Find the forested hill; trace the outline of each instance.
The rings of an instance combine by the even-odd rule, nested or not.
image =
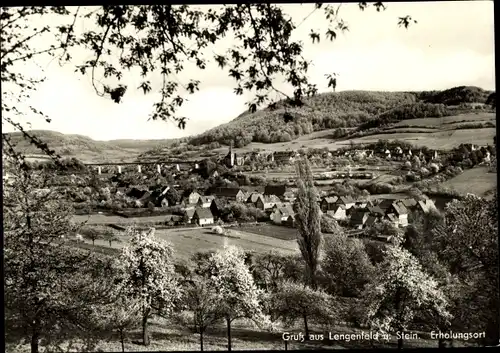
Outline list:
[[[329,129],[359,127],[363,125],[377,126],[379,117],[383,117],[384,121],[390,121],[392,113],[397,114],[396,119],[401,121],[401,115],[411,114],[410,118],[439,116],[448,115],[451,108],[467,103],[485,103],[493,92],[470,86],[461,86],[441,91],[404,92],[347,91],[335,93],[325,93],[306,99],[303,106],[290,108],[279,103],[274,109],[268,108],[252,113],[244,113],[228,123],[224,124],[188,139],[188,144],[195,145],[212,144],[213,148],[220,144],[229,145],[232,141],[235,147],[242,147],[252,142],[273,143],[290,141],[300,136],[314,132]]]
[[[96,141],[86,136],[75,134],[64,134],[59,132],[47,130],[29,130],[30,135],[35,136],[48,145],[48,147],[63,156],[71,156],[87,162],[112,160],[115,161],[121,160],[125,161],[130,160],[135,160],[137,155],[144,152],[160,146],[167,146],[175,140],[124,140]],[[21,132],[6,133],[7,134],[18,152],[28,155],[45,155],[42,151],[23,136]]]

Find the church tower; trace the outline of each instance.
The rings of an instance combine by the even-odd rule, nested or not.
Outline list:
[[[229,152],[230,162],[230,166],[233,167],[235,163],[235,154],[233,152],[233,141],[230,142]]]

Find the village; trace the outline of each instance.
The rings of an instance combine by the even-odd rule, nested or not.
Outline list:
[[[295,185],[293,169],[294,162],[303,156],[313,163],[320,159],[323,172],[314,175],[317,184],[329,179],[339,185],[345,185],[346,181],[360,179],[377,179],[377,173],[367,172],[365,168],[353,168],[349,166],[325,171],[325,163],[342,159],[355,160],[357,165],[367,165],[367,161],[373,160],[400,166],[399,175],[404,176],[412,170],[407,166],[417,160],[419,166],[428,167],[430,176],[444,174],[452,163],[461,163],[472,154],[479,154],[483,160],[475,162],[482,165],[491,163],[490,151],[494,153],[492,146],[479,147],[473,144],[463,145],[451,151],[441,152],[429,149],[405,148],[393,142],[388,144],[381,140],[376,148],[364,149],[354,146],[334,151],[315,150],[302,154],[296,150],[270,153],[256,152],[239,155],[229,147],[229,152],[211,161],[207,159],[198,163],[191,169],[170,168],[162,171],[161,178],[155,170],[149,172],[144,168],[142,173],[132,173],[124,168],[122,172],[109,175],[98,175],[104,187],[110,190],[93,197],[98,199],[96,213],[108,213],[110,209],[113,214],[134,219],[138,225],[154,218],[157,225],[171,229],[190,227],[210,228],[216,225],[226,227],[255,224],[279,226],[294,234],[294,203],[297,191]],[[380,234],[381,224],[389,224],[398,229],[405,228],[415,219],[430,212],[444,209],[445,203],[421,193],[413,196],[402,194],[362,194],[338,193],[328,185],[319,184],[319,204],[324,222],[335,220],[349,235],[359,237],[370,236],[382,241],[390,241],[390,234]],[[284,173],[282,178],[271,180],[272,170],[291,170],[288,174]],[[265,169],[261,166],[272,166],[261,177],[252,175],[252,171]],[[96,225],[114,225],[103,221],[95,221]],[[250,161],[261,161],[252,165]],[[380,231],[369,231],[377,227]]]

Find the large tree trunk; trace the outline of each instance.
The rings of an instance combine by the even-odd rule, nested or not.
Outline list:
[[[311,278],[311,287],[313,290],[317,290],[317,281],[315,272],[310,274]]]
[[[305,339],[308,340],[309,338],[309,330],[308,326],[307,315],[305,314],[303,314],[304,325],[305,331],[305,337],[306,335]]]
[[[95,239],[92,239],[92,243],[94,247],[95,244]]]
[[[204,351],[203,342],[203,331],[200,331],[200,350],[203,351]]]
[[[400,337],[398,340],[398,350],[401,350],[403,347],[403,337],[404,331],[401,323],[402,313],[402,294],[400,288],[396,288],[396,294],[395,298],[396,302],[396,312],[399,318],[399,331]]]
[[[31,353],[38,353],[39,351],[39,319],[36,318],[33,323],[32,327],[31,342]]]
[[[124,343],[124,337],[123,330],[120,330],[120,338],[122,350],[122,352],[125,352]]]
[[[228,351],[231,351],[231,322],[230,318],[226,318],[227,326],[227,331],[228,347]]]
[[[149,337],[148,326],[148,322],[149,314],[150,310],[148,308],[143,315],[142,325],[142,329],[143,343],[145,346],[149,346],[150,342]]]

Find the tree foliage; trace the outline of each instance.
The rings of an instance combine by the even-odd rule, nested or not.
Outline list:
[[[217,323],[223,318],[222,312],[220,311],[217,300],[217,294],[214,287],[209,286],[208,279],[196,275],[192,280],[186,281],[184,285],[184,295],[182,299],[183,307],[183,311],[177,315],[177,321],[181,323],[192,331],[200,335],[200,350],[204,351],[204,334],[208,327]]]
[[[424,272],[417,259],[407,251],[398,246],[389,246],[385,254],[386,260],[377,266],[373,282],[365,288],[365,299],[367,304],[366,319],[370,327],[386,333],[393,332],[403,332],[407,330],[418,311],[431,311],[445,320],[449,320],[451,316],[447,309],[448,302],[437,282]],[[403,343],[402,338],[397,345],[401,348]]]
[[[321,245],[322,245],[321,220],[321,211],[318,203],[319,197],[318,193],[314,185],[313,176],[307,158],[297,162],[297,181],[298,191],[296,200],[294,205],[295,211],[295,220],[298,233],[298,242],[301,253],[307,269],[307,275],[313,288],[317,288],[317,275]]]
[[[374,268],[366,251],[363,243],[358,239],[350,239],[344,233],[325,236],[324,254],[322,260],[322,271],[327,281],[328,288],[331,294],[348,297],[361,295],[365,286],[370,280],[374,273]]]
[[[260,297],[261,291],[256,287],[249,269],[245,263],[245,253],[236,247],[226,247],[222,250],[219,250],[209,258],[203,272],[207,277],[209,286],[215,290],[216,294],[214,301],[222,314],[226,321],[228,333],[228,349],[231,350],[231,323],[236,319],[244,317],[253,319],[256,324],[265,327],[270,324],[268,318],[262,313],[262,309],[260,305]]]
[[[21,329],[25,336],[30,341],[32,353],[37,353],[42,339],[48,344],[56,338],[63,338],[68,327],[81,329],[82,335],[90,330],[91,325],[85,318],[92,305],[108,302],[111,298],[112,283],[100,278],[112,275],[111,262],[107,259],[67,245],[62,239],[76,232],[78,226],[71,222],[72,211],[65,199],[56,189],[50,188],[52,176],[40,171],[30,171],[23,163],[12,166],[13,182],[4,186],[4,238],[5,310],[7,327],[12,330]]]
[[[141,318],[142,305],[141,301],[135,298],[127,297],[124,292],[119,292],[118,294],[117,300],[110,304],[96,307],[96,310],[93,311],[91,319],[97,328],[103,331],[110,332],[119,332],[122,352],[125,352],[125,344],[124,346],[126,332],[140,326]],[[116,290],[122,290],[119,286]]]
[[[495,197],[488,201],[469,193],[463,200],[450,202],[446,209],[444,222],[434,229],[435,247],[441,262],[447,266],[451,274],[459,277],[463,291],[456,293],[458,295],[456,307],[461,313],[462,321],[454,324],[465,325],[471,329],[486,330],[488,342],[497,342],[499,337],[498,324],[499,303],[498,270],[498,223],[497,198],[495,193]]]
[[[276,306],[275,310],[286,326],[290,327],[298,320],[303,320],[304,326],[304,331],[307,338],[309,338],[310,326],[311,322],[320,323],[325,323],[331,321],[333,317],[332,303],[332,298],[327,294],[321,290],[314,290],[309,286],[289,281],[285,281],[280,283],[278,290],[274,293]]]
[[[124,249],[122,255],[122,262],[125,274],[123,279],[124,285],[130,296],[141,300],[141,309],[143,336],[143,344],[149,345],[148,321],[152,315],[158,314],[165,315],[169,315],[173,310],[176,302],[180,296],[180,292],[174,270],[172,259],[173,251],[170,245],[154,237],[154,227],[145,233],[132,228],[127,229],[131,236],[130,242]]]

